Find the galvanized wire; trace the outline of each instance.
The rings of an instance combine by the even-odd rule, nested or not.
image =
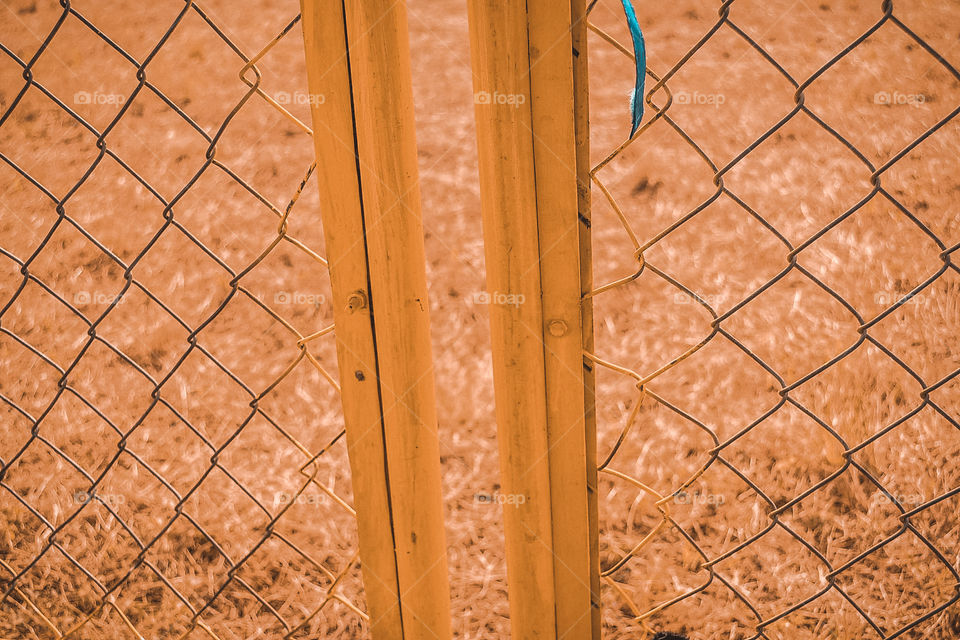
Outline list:
[[[944,393],[960,374],[956,366],[956,328],[943,324],[938,339],[915,337],[943,359],[937,372],[919,366],[877,328],[939,286],[947,287],[947,301],[957,301],[951,278],[960,271],[952,259],[960,245],[932,229],[921,212],[905,204],[909,195],[884,185],[884,178],[920,145],[955,121],[960,108],[947,105],[945,114],[897,151],[877,162],[804,98],[826,84],[840,103],[848,88],[827,75],[881,29],[892,29],[955,84],[960,71],[899,16],[891,0],[869,3],[860,10],[873,24],[808,77],[794,75],[730,15],[739,0],[729,0],[709,7],[718,14],[701,33],[687,34],[693,45],[664,73],[648,68],[647,118],[636,135],[607,153],[590,174],[602,197],[595,199],[592,229],[595,261],[612,255],[604,244],[618,235],[620,276],[597,284],[589,297],[610,305],[596,311],[598,352],[585,354],[612,380],[598,391],[598,413],[620,416],[599,432],[600,504],[616,499],[620,509],[601,523],[601,572],[607,632],[682,630],[694,638],[867,637],[955,637],[960,624],[960,551],[954,537],[934,535],[921,520],[937,521],[944,532],[956,530],[958,485],[939,486],[908,502],[890,482],[894,475],[871,448],[886,436],[907,433],[918,414],[942,421],[948,432],[960,429],[957,407]],[[765,143],[803,117],[858,159],[869,189],[854,204],[798,241],[778,227],[784,216],[752,206],[725,179]],[[670,86],[695,58],[716,56],[720,36],[746,44],[757,66],[739,74],[745,95],[755,68],[766,66],[789,84],[793,105],[727,161],[711,158],[710,137],[722,134],[706,125],[689,134],[677,117],[677,99]],[[889,204],[898,218],[925,238],[910,248],[914,255],[926,254],[935,265],[915,281],[874,296],[875,310],[804,263],[811,251],[823,246],[827,235],[880,201]],[[736,234],[706,221],[711,205],[723,199],[763,227],[781,264],[773,275],[727,303],[687,283],[654,256],[677,233],[729,238]],[[751,346],[750,331],[735,324],[791,278],[822,292],[841,307],[855,339],[803,371],[785,371],[783,363]],[[916,386],[903,411],[880,424],[868,425],[854,439],[812,408],[802,386],[825,378],[866,349],[907,375]],[[627,154],[657,156],[659,141],[669,137],[691,150],[712,176],[709,195],[692,208],[675,211],[664,228],[651,226],[651,208],[631,203],[610,184],[631,175]],[[682,405],[659,393],[661,383],[675,389],[739,377],[738,368],[768,382],[778,399],[752,418],[712,420],[706,391],[686,393]],[[698,334],[675,348],[674,354],[638,370],[631,362],[641,358],[623,346],[625,338],[602,340],[605,320],[613,333],[648,335],[646,343],[674,344],[666,316],[686,322],[675,305],[699,314]],[[593,1],[591,66],[599,49],[610,46],[632,60],[624,28],[615,35],[611,15],[620,16],[619,3]],[[773,487],[757,477],[765,469],[827,459],[830,445],[839,451],[835,464],[801,487]],[[859,515],[847,541],[854,549],[841,561],[825,541],[825,531],[851,512]],[[608,314],[642,285],[674,292],[673,298],[640,298],[620,325]],[[816,425],[816,429],[771,435],[773,416],[794,409]],[[743,536],[730,503],[752,498],[758,526]],[[834,509],[816,513],[820,525],[791,516],[829,493]],[[863,596],[885,574],[895,575],[894,588],[875,601]],[[636,389],[616,413],[609,393],[624,380]],[[621,228],[599,237],[598,209],[607,207]],[[677,471],[696,438],[704,443],[691,473]],[[803,339],[776,325],[767,327],[784,350]],[[749,265],[756,250],[744,245],[723,255]],[[829,384],[819,391],[839,404],[857,402]],[[735,478],[720,493],[712,493],[709,473]],[[682,258],[694,264],[708,261],[703,248],[696,245]],[[790,34],[815,49],[816,28]],[[728,529],[719,545],[705,544],[706,530]],[[856,633],[838,623],[843,610],[862,624]],[[882,508],[892,512],[892,527],[869,522]],[[925,560],[897,555],[901,544],[915,545]],[[857,547],[862,532],[875,524],[883,533]],[[936,176],[938,156],[933,152],[918,162]],[[780,556],[764,555],[756,549],[776,538]],[[758,438],[780,438],[774,444],[749,455]],[[908,586],[930,597],[918,605],[905,595]],[[776,205],[788,212],[797,208],[786,191]],[[657,178],[689,181],[686,168]],[[812,299],[797,291],[792,315]],[[877,229],[880,238],[893,247],[894,230]],[[637,193],[654,186],[633,173]],[[777,593],[777,584],[800,585],[800,592]],[[761,180],[757,186],[775,194],[781,184]],[[628,131],[626,99],[622,100],[619,122]],[[647,34],[648,53],[666,45]],[[702,355],[717,348],[726,349],[724,358]],[[854,264],[840,255],[834,261],[847,270]],[[842,188],[856,194],[857,183],[847,180]],[[598,7],[605,9],[606,25],[597,22]],[[816,155],[817,141],[800,139]],[[642,21],[650,8],[636,2]],[[955,463],[959,451],[948,449],[947,458]],[[871,264],[881,265],[887,255],[879,253]],[[644,446],[655,446],[661,455],[649,455]],[[725,277],[722,264],[714,275],[722,282]],[[750,557],[746,570],[735,563]],[[619,162],[619,173],[604,177]],[[818,158],[827,163],[829,147]]]
[[[0,480],[0,635],[7,637],[198,637],[301,637],[338,629],[356,635],[365,620],[342,424],[336,405],[318,415],[308,396],[337,399],[331,312],[280,307],[307,295],[306,307],[325,305],[327,261],[291,231],[297,205],[315,167],[312,163],[284,185],[285,204],[278,204],[241,175],[288,162],[267,156],[260,142],[311,131],[289,108],[291,96],[271,90],[260,68],[280,43],[290,42],[302,52],[297,15],[290,15],[279,34],[258,32],[260,50],[251,57],[201,4],[186,0],[145,56],[128,51],[130,42],[144,39],[133,20],[123,42],[74,1],[61,0],[59,9],[28,3],[8,8],[10,23],[38,12],[54,17],[37,50],[18,54],[16,44],[0,41],[0,63],[16,69],[22,82],[0,106],[0,160],[11,170],[1,187],[8,201],[2,216],[10,226],[18,216],[34,219],[21,203],[28,195],[57,215],[29,248],[0,246],[7,277],[0,295],[0,341],[4,360],[16,364],[0,373],[0,404],[5,405]],[[115,100],[118,109],[105,125],[97,126],[37,76],[37,65],[69,49],[76,37],[94,38],[120,56],[136,88]],[[169,195],[138,170],[117,144],[140,99],[158,99],[205,149],[203,163]],[[171,97],[152,80],[158,55],[188,45],[198,58],[213,40],[228,53],[225,64],[234,65],[237,98],[214,126],[206,127],[190,114],[199,104],[217,99],[212,81],[183,99]],[[134,208],[137,217],[121,216],[122,201],[109,214],[113,231],[145,232],[150,240],[127,256],[104,243],[71,212],[76,195],[110,162],[123,169],[117,185],[131,182],[148,194],[160,215]],[[62,152],[93,154],[80,177],[63,192],[17,162],[23,149],[8,141],[35,118],[26,102],[40,93],[79,134],[71,140],[42,139],[38,153],[67,165]],[[205,301],[202,317],[185,317],[184,308],[143,280],[144,264],[160,259],[160,275],[197,263],[160,245],[174,237],[206,256],[203,273],[190,275],[190,283],[224,283],[223,296]],[[178,215],[199,183],[215,175],[226,182],[213,213],[236,208],[256,219],[250,228],[201,240]],[[230,322],[226,349],[272,340],[272,350],[286,365],[254,384],[207,343],[217,322]],[[222,161],[224,140],[253,106],[265,103],[278,110],[295,131],[268,129],[235,161]],[[121,274],[119,292],[78,292],[62,281],[51,281],[37,265],[53,264],[74,273]],[[176,354],[154,367],[129,351],[162,324],[178,337],[163,344]],[[92,375],[105,380],[113,408],[106,411],[76,379],[99,353],[114,363]],[[308,294],[292,290],[283,262],[292,260],[323,281]],[[79,234],[96,258],[77,263],[57,233]],[[197,463],[188,478],[169,478],[152,460],[160,456],[170,469],[189,457]],[[153,311],[148,323],[139,324],[122,313],[135,297]],[[224,419],[226,437],[218,437],[188,409],[203,406],[203,420]],[[227,245],[230,234],[255,256],[238,266]],[[210,522],[232,512],[250,531],[234,530],[233,520],[212,532]],[[130,420],[114,418],[116,405],[142,406]],[[123,345],[103,329],[115,322],[126,322]],[[298,207],[310,221],[299,229],[319,226],[316,205]],[[47,426],[63,406],[72,407],[67,426]],[[73,548],[78,529],[92,547],[80,556]],[[177,151],[165,145],[149,148],[158,162]],[[273,457],[266,440],[284,443],[286,454]],[[68,355],[60,352],[79,336],[81,347]],[[177,297],[189,294],[174,279],[170,293]],[[227,410],[226,402],[247,407],[236,417]],[[212,383],[197,371],[215,372],[220,382]],[[151,423],[161,414],[170,420],[163,428]],[[202,455],[188,457],[187,438]],[[271,500],[263,486],[282,487]],[[163,435],[184,428],[171,444]],[[238,15],[258,8],[232,5]],[[176,572],[191,563],[189,576]],[[274,475],[291,481],[271,484]],[[197,72],[182,67],[181,78]],[[245,467],[242,479],[233,465]],[[243,523],[252,512],[257,522]]]

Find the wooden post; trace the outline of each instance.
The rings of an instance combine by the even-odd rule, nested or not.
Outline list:
[[[589,85],[587,0],[571,0],[572,43],[574,56],[573,69],[574,109],[576,136],[576,162],[578,197],[582,345],[586,352],[594,353],[594,327],[593,300],[587,296],[593,289],[591,218],[592,220],[590,139],[589,130]],[[597,437],[596,420],[595,375],[593,361],[582,356],[584,383],[584,422],[586,442],[588,505],[590,545],[590,577],[593,638],[600,639],[602,628],[600,589]]]
[[[344,411],[358,523],[362,573],[374,639],[443,640],[451,637],[450,602],[440,486],[439,452],[411,80],[406,8],[403,2],[375,0],[354,3],[302,0],[303,26],[316,149],[321,210],[330,267]]]
[[[504,512],[513,636],[519,638],[561,638],[586,640],[594,637],[596,567],[588,480],[596,475],[595,446],[588,446],[583,348],[586,336],[580,302],[583,284],[580,264],[582,254],[579,209],[589,203],[585,149],[586,113],[576,99],[586,95],[586,70],[574,52],[574,25],[580,47],[585,45],[584,2],[571,0],[561,12],[555,0],[469,0],[470,24],[480,162],[481,193],[491,325],[503,490],[526,497],[522,505]],[[519,304],[497,304],[499,299]]]

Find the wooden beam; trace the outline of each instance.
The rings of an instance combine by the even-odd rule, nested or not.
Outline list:
[[[383,0],[354,3],[301,0],[310,92],[319,98],[311,100],[323,220],[334,298],[344,411],[360,537],[361,564],[374,638],[416,640],[451,638],[450,603],[442,509],[437,426],[406,13],[406,4]]]
[[[594,288],[592,261],[592,218],[589,110],[589,73],[587,0],[571,0],[571,28],[573,55],[574,112],[576,133],[576,161],[579,223],[581,314],[582,345],[585,351],[594,353],[594,318],[592,298],[586,297]],[[600,589],[597,443],[595,381],[596,377],[593,362],[583,356],[584,429],[587,466],[587,496],[589,529],[592,638],[600,639],[602,628]]]
[[[556,0],[527,0],[530,63],[532,130],[534,152],[543,315],[544,373],[546,388],[557,628],[557,637],[587,640],[592,636],[590,556],[584,399],[583,354],[580,301],[581,297],[577,157],[571,11],[558,11]]]
[[[502,491],[509,495],[523,496],[524,501],[504,509],[505,544],[507,557],[512,637],[534,640],[556,637],[555,595],[545,387],[537,210],[531,115],[526,3],[521,0],[472,0],[468,1],[474,81],[487,287],[491,295],[490,318]],[[497,300],[512,301],[516,304],[497,304]]]
[[[591,599],[594,569],[588,484],[590,461],[588,453],[583,360],[581,241],[579,210],[584,200],[578,185],[584,119],[576,99],[572,24],[573,6],[558,12],[555,0],[469,0],[470,20],[488,290],[521,304],[496,304],[497,295],[491,295],[491,332],[503,490],[526,496],[526,503],[517,509],[506,509],[504,513],[513,636],[520,638],[594,638]],[[577,66],[583,81],[586,68]]]

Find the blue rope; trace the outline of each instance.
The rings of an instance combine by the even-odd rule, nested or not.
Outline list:
[[[641,29],[631,0],[621,0],[626,17],[633,44],[634,53],[636,64],[636,79],[630,102],[632,117],[632,127],[630,137],[634,135],[639,127],[643,114],[643,96],[645,83],[646,65],[646,56],[645,45]]]

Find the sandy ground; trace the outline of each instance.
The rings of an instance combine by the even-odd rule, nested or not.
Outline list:
[[[609,466],[666,496],[685,488],[669,506],[673,520],[610,576],[603,593],[605,637],[634,638],[652,630],[684,631],[698,639],[754,637],[754,626],[826,590],[830,571],[842,567],[834,588],[765,628],[766,638],[880,638],[910,624],[955,597],[960,546],[958,389],[960,280],[939,255],[960,242],[960,129],[953,119],[881,174],[882,191],[806,247],[807,240],[872,193],[871,173],[960,105],[960,82],[897,26],[888,23],[804,90],[804,105],[836,134],[801,112],[723,173],[725,192],[716,197],[715,173],[793,110],[795,87],[784,73],[801,83],[883,16],[879,2],[735,1],[729,19],[782,67],[781,72],[726,25],[668,80],[674,104],[596,177],[607,187],[644,251],[648,267],[637,280],[596,297],[597,355],[646,377],[710,335],[713,317],[737,308],[705,346],[652,381],[634,422]],[[105,134],[106,146],[127,164],[98,156],[97,137],[32,87],[0,127],[0,151],[50,192],[50,196],[0,162],[0,459],[9,467],[0,484],[0,577],[23,574],[0,608],[0,638],[55,638],[97,611],[74,637],[177,637],[198,616],[218,638],[276,638],[317,610],[336,576],[343,599],[363,609],[352,520],[350,485],[336,391],[297,348],[297,340],[326,328],[332,320],[327,275],[310,250],[323,253],[313,181],[290,211],[285,238],[245,273],[277,237],[279,221],[314,157],[309,136],[256,95],[243,105],[216,143],[216,164],[204,169],[209,141],[247,92],[237,75],[243,62],[194,11],[188,13],[147,67],[146,79],[194,121],[192,126],[146,87],[137,93],[135,67],[70,15],[32,68],[34,78],[101,133],[125,104],[125,116]],[[460,639],[509,636],[500,507],[474,499],[499,487],[486,309],[474,301],[484,282],[466,11],[463,1],[412,0],[409,4],[455,633]],[[625,139],[632,65],[623,54],[596,36],[590,41],[592,156],[599,163]],[[610,474],[601,474],[601,565],[612,569],[663,521],[655,497]],[[637,3],[653,73],[666,75],[717,22],[717,2]],[[141,4],[88,0],[71,5],[136,60],[145,60],[184,5],[173,0]],[[297,14],[297,2],[202,2],[203,10],[248,57],[257,52]],[[594,266],[598,285],[635,272],[634,243],[599,189],[594,188]],[[26,63],[63,12],[57,2],[18,0],[0,6],[0,43]],[[952,65],[960,67],[960,3],[895,3],[894,14]],[[266,90],[309,123],[299,29],[295,29],[259,63]],[[633,378],[599,370],[599,455],[606,458],[640,400]],[[362,637],[367,625],[346,604],[332,600],[294,637]],[[954,604],[901,637],[954,638],[960,631],[960,608]],[[6,112],[24,85],[22,67],[0,52],[0,106]],[[600,0],[592,16],[597,25],[627,43],[618,1]],[[337,370],[331,334],[309,342],[310,353],[329,373]],[[918,294],[874,324],[858,347],[858,328],[924,283]],[[82,504],[91,478],[105,472],[97,503]],[[96,610],[104,592],[124,576],[109,608]],[[898,515],[949,494],[900,526]],[[683,600],[638,622],[636,616],[687,593]],[[843,443],[858,448],[846,466]],[[53,200],[66,198],[61,222]]]

